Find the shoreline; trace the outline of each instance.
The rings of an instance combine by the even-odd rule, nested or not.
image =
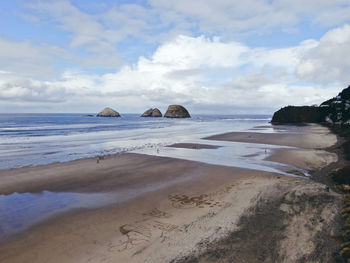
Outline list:
[[[0,193],[28,192],[39,193],[45,190],[60,193],[108,193],[131,189],[137,194],[121,203],[116,202],[82,211],[73,211],[45,221],[31,228],[19,235],[0,244],[0,262],[22,262],[30,257],[34,262],[62,262],[60,255],[67,255],[64,262],[113,262],[117,260],[131,262],[162,262],[166,261],[183,262],[190,255],[199,257],[222,239],[239,230],[242,223],[242,218],[252,218],[263,200],[276,203],[276,209],[282,207],[286,211],[286,205],[281,197],[290,192],[301,193],[318,198],[328,197],[336,204],[332,208],[326,205],[323,209],[318,202],[312,204],[329,218],[321,215],[323,221],[318,224],[322,227],[332,221],[337,222],[338,218],[334,211],[340,208],[341,196],[331,191],[328,195],[324,190],[324,186],[306,178],[289,177],[273,173],[234,167],[228,167],[172,158],[128,153],[105,157],[97,162],[96,158],[90,158],[63,163],[32,167],[18,168],[0,172]],[[315,149],[310,147],[303,150],[320,152],[320,145],[331,144],[335,138],[321,134],[325,131],[318,126],[313,126],[310,131],[314,138]],[[323,162],[317,159],[314,164],[316,170],[322,168]],[[181,145],[181,147],[193,147],[197,150],[202,150],[198,144]],[[336,244],[328,238],[326,242],[333,251]],[[283,149],[285,157],[278,156],[286,161],[290,156],[287,149]],[[335,223],[330,229],[336,234],[340,223]],[[292,135],[289,139],[290,144],[299,144]],[[310,216],[311,207],[300,210]],[[295,219],[296,214],[290,213],[286,220]],[[160,188],[154,187],[155,182],[164,182]],[[291,253],[284,251],[284,257],[289,258]],[[298,153],[293,159],[301,161]],[[275,192],[276,196],[267,195],[268,192]],[[151,187],[149,191],[142,192],[147,186]],[[228,134],[214,137],[224,136],[226,140]],[[271,142],[271,135],[267,141]],[[306,138],[311,137],[305,133]]]

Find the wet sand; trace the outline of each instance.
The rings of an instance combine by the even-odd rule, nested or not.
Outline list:
[[[266,144],[286,146],[296,147],[306,149],[322,149],[330,147],[336,143],[337,139],[336,135],[331,133],[328,128],[317,125],[311,124],[307,126],[283,126],[284,129],[290,131],[289,133],[271,133],[249,132],[234,132],[216,135],[204,138],[208,140],[227,141],[241,142]]]
[[[21,233],[0,242],[0,262],[173,262],[191,260],[202,262],[231,262],[232,258],[222,256],[234,253],[235,262],[295,262],[315,252],[320,242],[318,236],[322,234],[324,253],[320,253],[326,262],[332,262],[331,257],[323,254],[334,250],[339,225],[337,212],[341,205],[341,196],[332,191],[326,192],[323,185],[307,179],[284,176],[280,174],[232,167],[221,166],[170,158],[137,154],[122,154],[101,159],[87,159],[52,165],[14,169],[0,172],[0,194],[27,193],[39,193],[43,191],[75,193],[116,193],[124,191],[135,193],[129,198],[97,208],[74,210],[57,215],[36,225]],[[311,162],[314,158],[313,148],[323,148],[331,146],[335,142],[334,137],[321,127],[311,126],[309,130],[304,127],[303,134],[296,137],[292,134],[275,134],[266,135],[251,133],[228,134],[211,137],[217,140],[246,140],[253,138],[252,142],[278,145],[305,146],[297,152],[293,149],[277,149],[285,152],[269,157],[277,161],[307,167],[303,152],[305,148],[312,153],[306,159]],[[320,159],[313,162],[312,169],[318,169],[333,160],[323,151]],[[226,246],[225,239],[239,230],[240,241],[235,240],[235,250]],[[276,227],[268,228],[260,222],[273,222],[281,217],[285,222],[276,221]],[[270,241],[274,248],[266,251],[264,242],[270,236],[275,237]],[[269,253],[278,253],[277,257],[270,257]],[[273,204],[272,209],[267,209],[266,204]],[[266,255],[263,260],[259,260],[260,254]],[[252,249],[244,254],[244,247]],[[216,258],[212,251],[220,251]],[[243,232],[245,228],[254,232]]]
[[[209,167],[205,170],[205,164],[170,158],[128,153],[105,157],[102,159],[90,158],[64,163],[58,163],[49,165],[33,167],[28,167],[4,171],[0,171],[1,184],[0,185],[0,194],[10,194],[14,192],[22,193],[27,192],[40,192],[44,190],[56,192],[109,192],[121,190],[127,188],[141,189],[146,185],[159,183],[170,184],[174,181],[179,180],[189,180],[193,175],[199,174],[198,170],[204,170],[209,174],[215,168]]]
[[[271,155],[264,159],[270,161],[282,163],[290,164],[303,169],[311,171],[319,169],[327,166],[332,163],[337,162],[338,158],[337,154],[329,152],[324,150],[315,149],[303,149],[297,148],[299,149],[275,149]]]
[[[216,149],[220,147],[220,146],[204,144],[198,144],[200,143],[194,144],[196,143],[175,143],[177,144],[168,145],[167,147],[181,148],[194,149]]]

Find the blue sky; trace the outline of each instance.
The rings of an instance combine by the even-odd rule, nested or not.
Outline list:
[[[165,108],[169,104],[179,103],[188,107],[192,113],[272,113],[280,107],[288,104],[305,105],[317,104],[334,95],[349,84],[350,60],[349,50],[350,46],[350,0],[344,0],[248,0],[244,1],[232,0],[173,1],[159,0],[142,1],[38,0],[5,0],[0,2],[0,112],[12,112],[14,107],[20,112],[96,112],[105,106],[111,106],[121,112],[140,112],[149,107]]]

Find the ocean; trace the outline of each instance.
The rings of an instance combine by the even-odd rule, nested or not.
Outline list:
[[[0,169],[6,169],[18,167],[39,165],[57,162],[64,162],[83,158],[114,154],[125,152],[142,152],[148,154],[154,151],[161,155],[165,153],[164,146],[174,143],[185,142],[197,142],[203,137],[226,132],[249,130],[256,126],[267,126],[261,131],[268,132],[274,132],[272,128],[268,128],[271,115],[195,115],[187,119],[149,118],[145,118],[135,114],[123,114],[121,118],[104,118],[92,116],[85,114],[0,114]]]

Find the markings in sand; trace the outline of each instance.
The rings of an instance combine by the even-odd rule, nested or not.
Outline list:
[[[118,241],[120,243],[115,246],[112,244],[109,245],[110,251],[114,251],[114,247],[115,248],[120,252],[129,249],[131,249],[136,246],[142,243],[150,241],[152,236],[152,232],[150,228],[148,226],[142,225],[129,224],[125,224],[119,227],[120,232],[123,236],[123,240]]]
[[[123,237],[122,238],[117,245],[109,244],[110,251],[114,251],[114,249],[120,252],[131,249],[141,244],[150,242],[152,237],[155,231],[159,232],[159,237],[162,243],[169,239],[169,233],[173,231],[182,231],[178,225],[163,222],[155,220],[150,222],[142,224],[127,224],[120,226],[119,230]]]
[[[170,233],[174,231],[182,232],[183,231],[179,225],[177,225],[160,221],[159,219],[163,219],[165,220],[173,217],[172,214],[161,210],[157,208],[154,208],[143,213],[144,219],[130,224],[125,224],[119,227],[119,232],[123,235],[116,245],[111,242],[109,245],[109,252],[117,251],[121,252],[132,249],[142,244],[149,243],[153,237],[159,237],[161,243],[164,243],[165,241],[170,239]],[[169,200],[174,208],[183,209],[190,208],[221,207],[223,203],[217,200],[224,195],[230,192],[236,184],[231,184],[211,193],[191,196],[183,194],[168,195]]]
[[[182,232],[182,231],[178,225],[170,224],[171,223],[166,223],[158,221],[154,221],[153,226],[155,228],[161,231],[160,238],[162,244],[165,240],[169,239],[169,236],[167,234],[173,231],[177,231]]]
[[[208,194],[190,196],[183,194],[179,194],[169,195],[168,197],[171,202],[173,207],[176,208],[184,209],[189,208],[194,208],[199,207],[197,208],[212,207],[221,207],[223,202],[215,200],[219,196],[223,195],[227,193],[233,188],[235,184],[232,184],[216,191]]]
[[[202,195],[193,196],[183,195],[169,195],[168,197],[171,202],[173,207],[176,208],[181,208],[181,209],[198,207],[199,208],[203,208],[206,206],[214,207],[215,206],[220,206],[220,202],[212,199],[206,194],[202,194]]]

